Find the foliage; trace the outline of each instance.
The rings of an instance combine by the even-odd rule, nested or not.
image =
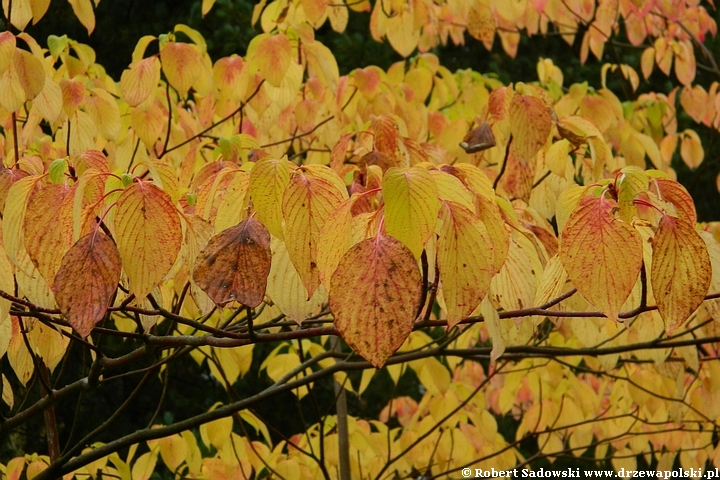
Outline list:
[[[203,35],[181,23],[168,34],[142,36],[118,82],[96,62],[94,49],[64,36],[49,36],[46,49],[22,30],[44,17],[50,0],[16,0],[2,5],[14,29],[0,34],[0,117],[4,166],[0,171],[0,341],[3,411],[0,438],[9,439],[42,412],[47,451],[11,453],[0,468],[8,478],[100,477],[148,478],[152,475],[199,477],[362,478],[455,476],[465,467],[502,470],[567,465],[569,459],[622,469],[720,466],[719,415],[720,228],[698,223],[693,198],[675,179],[673,155],[693,170],[706,162],[705,147],[695,129],[679,129],[678,108],[704,129],[720,128],[719,82],[693,86],[699,67],[720,77],[720,72],[704,41],[716,33],[716,23],[702,1],[412,1],[332,3],[317,0],[259,2],[251,16],[263,32],[252,38],[245,53],[211,61]],[[565,85],[563,71],[549,58],[537,60],[537,82],[508,84],[471,70],[449,71],[430,50],[445,42],[464,43],[466,32],[490,50],[497,37],[507,55],[515,57],[521,36],[558,34],[579,48],[581,62],[627,43],[643,49],[639,65],[604,63],[598,89],[586,82]],[[341,75],[333,52],[314,36],[323,23],[342,34],[351,10],[369,13],[370,34],[407,58],[384,70],[372,65]],[[301,431],[286,432],[260,412],[279,401],[310,406],[313,420],[302,419]],[[681,85],[669,92],[635,93],[656,68]],[[95,28],[94,4],[87,0],[69,1],[88,34]],[[207,385],[207,405],[182,405],[183,384]],[[356,404],[371,396],[385,406],[366,416]],[[632,100],[621,102],[607,79],[614,74]],[[148,385],[162,383],[157,404],[148,406]],[[133,411],[153,411],[142,423],[132,424]],[[105,416],[99,420],[84,415],[94,407]],[[77,406],[69,423],[63,411]],[[98,402],[111,396],[113,409]],[[215,2],[203,0],[203,15]]]

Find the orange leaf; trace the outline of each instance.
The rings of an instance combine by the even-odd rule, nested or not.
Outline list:
[[[308,299],[312,297],[316,289],[320,285],[317,261],[317,252],[319,245],[320,231],[326,220],[344,200],[342,192],[329,180],[302,173],[297,173],[292,176],[283,196],[282,203],[282,211],[285,222],[283,233],[288,253],[302,280],[308,292]]]
[[[513,138],[511,149],[520,161],[528,162],[546,142],[552,125],[552,119],[547,106],[539,98],[516,94],[511,101],[509,109],[510,127]]]
[[[496,26],[492,10],[489,5],[481,2],[475,2],[468,13],[467,28],[470,35],[483,43],[486,49],[491,51],[495,35]]]
[[[40,60],[28,51],[17,49],[13,60],[14,68],[24,91],[26,100],[32,100],[39,95],[43,88],[46,79],[45,70]]]
[[[160,52],[160,57],[162,65],[162,69],[168,81],[172,87],[176,89],[181,96],[185,96],[190,88],[202,72],[204,68],[202,58],[196,46],[187,43],[169,42],[164,46]]]
[[[69,79],[62,79],[60,82],[60,86],[62,94],[62,98],[63,110],[67,116],[71,116],[77,108],[82,102],[85,96],[85,86],[83,82],[79,80]]]
[[[255,53],[255,57],[261,74],[272,86],[279,87],[290,65],[292,54],[292,49],[289,39],[283,34],[279,34],[266,37],[260,42]]]
[[[453,202],[444,202],[440,215],[442,222],[437,243],[437,260],[447,312],[448,328],[452,327],[473,312],[487,292],[491,279],[495,272],[493,243],[482,221],[464,206]]]
[[[694,170],[703,162],[705,154],[698,134],[693,130],[687,129],[681,137],[680,150],[681,158],[688,167]]]
[[[129,65],[131,67],[123,71],[120,82],[120,88],[124,98],[133,107],[138,105],[144,101],[150,96],[160,80],[160,61],[155,57],[149,57]]]
[[[637,231],[627,223],[615,219],[612,212],[619,206],[614,201],[598,197],[586,196],[581,199],[577,208],[570,216],[560,236],[559,254],[568,275],[579,292],[586,300],[612,319],[616,320],[621,307],[630,294],[637,279],[642,263],[642,241]]]
[[[45,279],[51,288],[63,256],[72,245],[73,241],[73,207],[74,189],[64,185],[49,185],[44,188],[37,190],[30,196],[25,216],[24,238],[26,249],[31,259]]]
[[[271,265],[270,235],[267,229],[258,221],[250,218],[233,227],[227,229],[211,238],[207,245],[201,252],[196,262],[193,277],[198,286],[219,306],[235,301],[252,308],[262,303],[265,293],[267,280]]]
[[[389,236],[379,235],[357,244],[346,253],[332,277],[329,304],[335,318],[335,325],[345,341],[364,358],[377,368],[382,367],[390,356],[401,346],[412,330],[416,313],[419,307],[421,292],[421,275],[412,252],[399,241]]]
[[[126,188],[118,198],[114,221],[116,238],[123,267],[130,282],[130,289],[138,300],[145,298],[155,286],[161,282],[174,263],[182,242],[182,232],[179,218],[170,198],[165,192],[146,182],[135,182]]]
[[[54,280],[54,291],[56,300],[62,313],[77,332],[84,338],[88,336],[92,329],[104,316],[117,288],[121,273],[120,257],[115,243],[107,236],[97,231],[81,237],[63,257],[60,267]]]
[[[661,315],[665,323],[666,332],[670,333],[685,322],[703,301],[712,281],[712,269],[706,244],[695,229],[694,225],[683,219],[677,219],[665,214],[661,220],[652,242],[653,246],[652,265],[650,278],[653,292]]]

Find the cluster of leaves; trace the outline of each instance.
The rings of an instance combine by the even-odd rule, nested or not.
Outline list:
[[[720,229],[698,224],[692,198],[675,179],[669,162],[679,143],[682,160],[696,167],[705,155],[694,131],[678,132],[674,95],[648,94],[623,104],[605,85],[605,74],[615,68],[637,88],[637,76],[629,65],[606,65],[599,90],[584,84],[563,85],[563,74],[548,58],[538,61],[538,82],[507,85],[472,71],[449,72],[432,53],[421,53],[384,71],[371,65],[340,77],[333,53],[313,36],[327,18],[339,33],[345,29],[348,8],[367,9],[370,3],[275,2],[255,8],[264,32],[252,39],[245,56],[234,55],[211,62],[203,36],[183,24],[167,35],[142,37],[118,83],[108,76],[89,47],[64,37],[49,37],[46,49],[25,33],[0,33],[0,117],[4,168],[0,169],[0,352],[11,368],[2,375],[2,399],[9,408],[0,435],[7,434],[36,413],[45,412],[49,455],[17,457],[1,467],[9,478],[107,474],[149,479],[159,456],[170,471],[188,476],[336,476],[345,452],[353,478],[413,473],[452,474],[469,465],[505,469],[569,455],[613,459],[614,467],[633,469],[639,455],[667,470],[677,458],[686,469],[720,461],[717,401],[720,298]],[[489,46],[496,32],[511,55],[520,29],[532,34],[590,24],[582,44],[599,57],[622,16],[633,43],[656,38],[641,65],[646,78],[655,63],[667,73],[674,57],[682,106],[708,126],[718,127],[717,82],[707,91],[691,85],[695,70],[693,42],[715,31],[715,23],[697,2],[583,2],[576,10],[562,2],[399,2],[374,4],[370,28],[405,56],[451,38],[459,43],[465,29]],[[233,394],[234,382],[249,371],[256,343],[280,342],[261,364],[273,385],[171,425],[150,427],[103,444],[92,443],[106,423],[60,451],[52,404],[81,391],[112,387],[113,371],[152,357],[153,364],[120,375],[163,373],[179,355],[189,354]],[[361,396],[382,366],[395,382],[410,368],[425,387],[421,399],[392,398],[378,420],[324,416],[303,434],[274,443],[265,424],[247,409],[281,391],[313,396],[312,384],[333,376],[343,388]],[[53,392],[48,381],[73,343],[91,354],[89,373]],[[41,18],[49,2],[15,1],[4,8],[17,30]],[[100,341],[110,335],[141,343],[124,356],[109,358]],[[70,2],[88,31],[95,25],[90,1]],[[16,392],[31,391],[35,378],[43,396],[27,408]],[[518,421],[511,436],[498,431],[496,418],[507,415]],[[525,457],[520,446],[534,443],[537,454]],[[348,380],[350,370],[363,370],[359,383]],[[250,425],[257,437],[232,431]],[[339,335],[350,349],[328,343]],[[122,414],[135,392],[108,421]],[[159,54],[145,54],[156,41]]]

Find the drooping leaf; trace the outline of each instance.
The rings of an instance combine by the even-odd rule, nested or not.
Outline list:
[[[427,240],[434,230],[440,206],[436,185],[430,173],[422,167],[413,167],[408,169],[392,168],[385,173],[382,184],[382,191],[385,204],[385,225],[387,232],[407,246],[416,258],[419,258]]]
[[[283,238],[282,226],[283,222],[282,201],[284,191],[290,180],[290,163],[284,158],[280,159],[266,158],[257,162],[250,173],[250,192],[255,210],[260,221],[267,227],[271,234],[280,239]]]
[[[167,42],[160,52],[160,58],[162,65],[162,69],[171,86],[176,89],[181,96],[185,96],[190,88],[195,82],[204,69],[201,55],[196,46],[187,43],[173,42]]]
[[[261,74],[272,86],[279,88],[291,62],[292,50],[290,42],[286,35],[281,33],[274,35],[268,36],[260,42],[255,53],[255,58]]]
[[[78,19],[88,31],[88,36],[92,33],[95,27],[95,17],[91,0],[68,0],[72,7],[73,11]]]
[[[380,234],[375,237],[364,240],[357,244],[346,253],[331,279],[330,308],[335,317],[335,324],[345,341],[364,358],[377,368],[382,367],[390,356],[400,347],[411,332],[421,298],[421,275],[414,256],[408,248],[394,238]]]
[[[193,277],[198,286],[203,289],[216,304],[221,306],[230,302],[235,301],[252,308],[258,306],[263,300],[271,264],[270,235],[267,229],[258,221],[250,218],[233,227],[227,229],[211,238],[206,247],[201,251],[194,268]]]
[[[120,257],[114,240],[97,231],[88,234],[79,239],[63,257],[54,282],[53,292],[62,313],[77,332],[84,338],[88,336],[94,327],[104,316],[117,288],[120,277],[121,268]]]
[[[46,77],[44,68],[41,61],[31,53],[25,50],[17,49],[13,60],[14,68],[17,74],[25,94],[25,99],[28,101],[35,99],[43,89]]]
[[[513,138],[511,149],[520,162],[528,162],[537,153],[547,140],[552,126],[552,119],[548,108],[540,98],[516,94],[511,101],[509,109],[510,123],[510,128]]]
[[[695,229],[694,225],[681,218],[675,218],[663,214],[652,242],[653,247],[652,266],[650,277],[654,296],[660,313],[665,323],[665,329],[669,333],[682,325],[702,302],[709,289],[712,278],[712,268],[706,244]]]
[[[344,254],[353,245],[352,228],[352,210],[355,203],[360,198],[356,195],[347,200],[334,211],[328,218],[320,231],[319,242],[320,247],[317,253],[317,262],[319,270],[319,275],[321,283],[328,289],[330,288],[330,281],[333,274]]]
[[[74,189],[64,185],[50,185],[34,192],[29,199],[25,217],[24,236],[25,247],[31,259],[45,279],[50,287],[60,266],[63,256],[73,244],[73,209]]]
[[[642,263],[642,243],[639,233],[629,224],[616,219],[613,215],[613,209],[619,208],[615,201],[599,197],[586,196],[581,199],[578,206],[570,216],[560,235],[559,255],[571,281],[581,295],[590,303],[610,318],[616,320],[621,307],[630,294],[638,276]]]
[[[292,176],[283,196],[282,203],[282,209],[284,221],[283,234],[289,255],[299,274],[308,292],[307,299],[311,298],[320,284],[317,260],[317,253],[319,248],[320,230],[329,216],[344,200],[343,192],[338,190],[337,186],[326,179],[302,173],[297,173]]]
[[[440,211],[442,224],[437,242],[437,261],[447,313],[448,327],[452,327],[458,322],[472,313],[486,294],[495,271],[493,244],[482,221],[471,211],[462,205],[451,202],[445,202]]]
[[[158,84],[160,79],[160,62],[157,57],[148,57],[130,65],[129,69],[123,71],[120,82],[120,88],[124,98],[130,106],[137,106],[146,100],[151,94]]]
[[[144,299],[156,285],[161,282],[174,263],[182,242],[182,231],[178,215],[168,195],[153,185],[145,182],[134,182],[124,190],[118,199],[114,220],[116,239],[123,267],[128,276],[131,291],[139,299]]]

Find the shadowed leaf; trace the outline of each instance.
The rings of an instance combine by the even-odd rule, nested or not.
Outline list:
[[[227,229],[211,238],[207,245],[201,252],[196,262],[193,277],[198,286],[203,289],[214,302],[221,306],[234,300],[249,307],[257,307],[263,300],[271,264],[270,235],[267,229],[258,221],[250,218],[233,227]]]
[[[104,316],[118,284],[121,269],[119,253],[113,240],[101,233],[95,232],[86,235],[76,242],[64,256],[54,281],[54,291],[56,300],[62,313],[77,332],[84,338],[88,336],[92,329]]]

